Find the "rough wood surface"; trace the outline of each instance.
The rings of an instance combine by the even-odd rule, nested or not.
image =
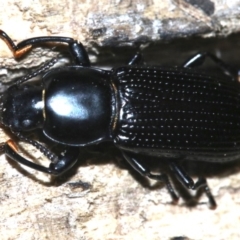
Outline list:
[[[202,196],[198,204],[192,207],[186,206],[186,202],[181,199],[178,205],[172,205],[171,200],[165,188],[144,187],[126,169],[120,168],[115,160],[121,157],[119,153],[111,153],[104,155],[82,153],[83,164],[58,179],[20,166],[1,155],[0,174],[0,225],[1,239],[136,239],[169,239],[179,236],[185,236],[191,239],[239,239],[240,207],[240,185],[239,164],[235,163],[234,167],[226,166],[226,171],[211,170],[209,184],[218,203],[218,208],[214,211],[208,209],[206,195]],[[233,64],[239,64],[239,35],[225,39],[191,40],[173,40],[177,38],[196,36],[212,37],[217,36],[225,36],[240,30],[239,18],[240,2],[231,0],[225,1],[201,1],[186,0],[144,1],[79,1],[73,0],[51,1],[31,1],[31,6],[27,0],[15,1],[1,2],[0,15],[0,28],[4,30],[17,42],[30,37],[46,35],[59,35],[72,37],[81,41],[87,46],[91,54],[91,59],[96,61],[100,65],[110,66],[121,64],[139,49],[139,45],[164,40],[171,40],[171,44],[163,43],[154,44],[143,50],[146,61],[153,64],[159,63],[179,64],[188,56],[199,50],[211,50]],[[59,51],[49,51],[49,48],[36,48],[25,58],[17,62],[12,57],[11,53],[4,43],[0,41],[0,72],[2,79],[6,81],[23,73],[56,55]],[[39,162],[47,165],[48,161],[40,153],[30,146],[23,145]],[[11,136],[1,130],[0,141],[4,141]]]
[[[154,42],[160,40],[168,40],[180,37],[203,36],[225,36],[240,30],[239,24],[240,4],[239,0],[215,1],[207,0],[203,1],[193,0],[170,0],[160,1],[140,0],[108,1],[104,0],[100,1],[83,1],[63,0],[58,2],[42,0],[43,1],[33,1],[30,5],[28,0],[10,1],[1,2],[0,15],[0,26],[4,30],[16,41],[41,35],[60,35],[72,37],[81,41],[90,48],[95,45],[100,46],[135,46],[144,43]],[[13,67],[39,66],[39,62],[52,55],[45,51],[37,52],[20,63],[16,66],[11,59],[11,55],[3,43],[0,46],[1,55],[0,64]]]

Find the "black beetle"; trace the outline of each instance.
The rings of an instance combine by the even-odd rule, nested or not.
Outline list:
[[[209,189],[205,179],[201,177],[195,184],[181,166],[181,160],[216,162],[228,162],[240,158],[240,85],[236,78],[235,72],[231,71],[228,65],[215,56],[209,53],[198,53],[179,67],[137,66],[141,59],[140,54],[136,54],[128,65],[113,69],[108,71],[91,67],[88,55],[83,45],[71,38],[63,37],[38,37],[25,40],[16,45],[5,32],[0,31],[0,37],[5,41],[12,51],[15,57],[21,57],[34,46],[46,42],[66,43],[73,58],[74,65],[50,69],[58,60],[54,59],[36,71],[14,82],[1,96],[1,104],[0,121],[4,126],[9,128],[18,138],[31,144],[40,150],[51,162],[48,168],[34,163],[19,155],[14,142],[10,140],[1,144],[1,150],[12,159],[36,170],[55,175],[59,175],[73,166],[77,161],[81,147],[97,144],[104,141],[112,141],[122,152],[125,159],[137,172],[149,178],[165,182],[168,189],[174,201],[178,200],[166,174],[153,174],[146,160],[142,161],[141,156],[149,156],[167,160],[170,169],[183,185],[191,189],[203,188],[208,196],[212,208],[216,207],[216,203]],[[40,128],[48,139],[61,145],[65,153],[58,156],[42,145],[22,133]],[[191,69],[202,64],[206,57],[210,58],[226,73],[233,77],[228,79],[222,79],[196,72]],[[42,85],[23,83],[42,73]]]

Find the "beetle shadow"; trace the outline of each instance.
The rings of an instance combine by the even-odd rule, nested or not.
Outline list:
[[[153,173],[162,174],[166,174],[172,184],[174,190],[178,195],[178,196],[184,200],[184,205],[191,208],[196,206],[200,204],[204,204],[209,201],[205,195],[206,201],[200,203],[200,200],[205,193],[203,187],[196,190],[191,190],[182,185],[177,178],[170,169],[168,165],[169,160],[165,159],[153,158],[145,157],[149,167]],[[223,178],[232,174],[240,173],[240,159],[232,162],[222,163],[215,163],[199,161],[184,161],[180,162],[180,164],[191,178],[194,178],[194,182],[196,182],[195,178],[203,177],[207,179],[214,177]],[[128,165],[128,164],[122,157],[121,161],[122,163],[132,176],[143,187],[152,190],[159,190],[165,187],[165,183],[157,180],[155,184],[151,184],[147,177],[142,176]],[[174,200],[171,204],[177,204]],[[209,186],[209,187],[211,191],[211,186]],[[144,162],[144,156],[143,159]]]
[[[113,143],[102,143],[97,145],[89,147],[85,147],[81,149],[80,157],[75,166],[60,176],[52,176],[51,181],[47,182],[42,181],[29,171],[13,160],[7,157],[8,162],[12,167],[17,169],[20,173],[34,181],[45,186],[59,186],[67,183],[72,188],[81,188],[86,190],[91,188],[91,183],[81,181],[81,179],[75,182],[69,182],[72,177],[76,174],[77,170],[81,167],[83,168],[90,165],[104,165],[112,162],[117,167],[123,169],[127,169],[133,178],[143,187],[152,190],[159,190],[165,187],[164,182],[157,181],[152,185],[147,177],[142,176],[131,167],[122,156],[118,148],[115,147]],[[205,177],[203,178],[215,177],[222,178],[240,171],[240,160],[238,161],[223,163],[215,163],[191,161],[182,161],[181,165],[191,177]],[[172,184],[174,189],[184,201],[186,206],[193,207],[199,204],[199,200],[204,193],[203,189],[196,190],[194,195],[180,183],[169,169],[167,159],[151,158],[148,156],[141,156],[142,160],[146,162],[150,169],[155,173],[164,173],[168,175]],[[25,149],[20,146],[21,151],[28,159],[34,159],[34,163],[41,164],[34,156],[34,152],[30,153]],[[37,140],[44,142],[51,148],[52,142],[42,138],[41,134],[37,134]],[[6,131],[10,138],[17,142],[18,141],[14,135],[10,132]],[[35,139],[35,134],[30,137]]]

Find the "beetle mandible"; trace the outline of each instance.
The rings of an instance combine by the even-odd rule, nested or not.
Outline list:
[[[235,73],[221,60],[208,52],[196,54],[179,67],[139,66],[140,54],[134,56],[128,65],[106,70],[91,67],[88,55],[83,45],[71,38],[65,37],[38,37],[25,40],[16,45],[4,31],[0,31],[0,36],[6,43],[16,57],[21,57],[33,47],[43,43],[53,42],[67,44],[74,63],[70,66],[52,68],[57,60],[52,60],[36,71],[17,80],[2,93],[1,102],[0,120],[3,126],[9,128],[20,140],[30,143],[42,152],[51,162],[48,168],[29,160],[17,153],[16,143],[12,140],[1,144],[1,151],[12,159],[33,169],[54,175],[59,175],[74,166],[79,156],[80,148],[111,140],[121,151],[125,159],[137,172],[146,177],[164,182],[173,200],[177,201],[178,197],[174,191],[166,174],[160,174],[153,173],[147,162],[140,156],[148,156],[166,160],[171,171],[184,186],[190,189],[204,188],[212,208],[216,207],[215,201],[209,189],[205,178],[200,177],[195,184],[192,179],[185,171],[181,165],[181,160],[216,162],[227,162],[239,159],[240,155],[240,86]],[[214,77],[207,74],[200,74],[191,69],[202,64],[207,56],[214,62],[226,73],[233,78],[227,80]],[[64,155],[57,155],[38,142],[30,138],[26,134],[36,129],[41,129],[46,138],[61,145],[64,150]],[[26,82],[38,75],[43,75],[41,79],[42,85],[38,86]]]

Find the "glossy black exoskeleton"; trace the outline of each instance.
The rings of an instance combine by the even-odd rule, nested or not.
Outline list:
[[[146,160],[141,159],[141,156],[149,156],[167,160],[170,169],[183,185],[191,189],[204,188],[213,209],[216,205],[205,179],[201,177],[195,184],[181,166],[181,160],[216,162],[228,162],[240,158],[240,84],[235,80],[221,79],[204,74],[200,74],[190,69],[203,63],[206,57],[210,58],[225,72],[230,74],[234,79],[235,75],[226,64],[216,57],[208,53],[197,54],[180,67],[176,68],[145,66],[138,66],[140,55],[138,54],[130,61],[128,66],[119,67],[108,71],[91,67],[88,55],[83,45],[70,38],[62,37],[39,37],[25,40],[16,46],[5,32],[0,31],[0,36],[8,45],[16,57],[21,56],[33,46],[48,42],[66,43],[73,58],[74,65],[50,69],[56,63],[54,59],[38,70],[16,81],[2,94],[0,118],[2,124],[7,127],[20,139],[33,145],[45,154],[51,162],[48,168],[30,161],[18,154],[15,143],[11,140],[2,144],[2,151],[11,158],[16,161],[39,171],[55,175],[59,175],[73,166],[78,159],[80,148],[106,141],[112,141],[122,152],[124,157],[135,170],[146,177],[165,182],[174,202],[178,199],[170,183],[166,174],[153,174]],[[39,143],[24,135],[24,132],[32,131],[38,128],[42,130],[46,138],[62,146],[64,153],[58,156]],[[42,73],[42,85],[23,83]]]

